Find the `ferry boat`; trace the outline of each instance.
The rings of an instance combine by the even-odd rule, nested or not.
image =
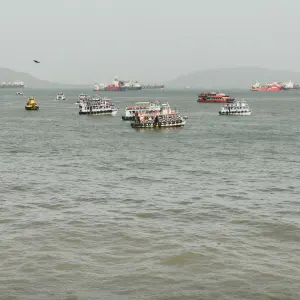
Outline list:
[[[99,95],[95,95],[93,96],[87,99],[90,99],[88,100],[98,101],[102,99]],[[111,99],[105,98],[105,100],[109,100]]]
[[[64,93],[60,92],[62,93],[58,93],[56,97],[56,100],[65,100],[66,99],[64,95]]]
[[[88,96],[87,94],[80,94],[79,96],[79,100],[84,100],[89,97]]]
[[[126,121],[134,121],[136,112],[140,113],[141,112],[142,114],[148,112],[152,111],[156,111],[160,110],[161,106],[161,103],[158,101],[154,101],[156,102],[137,102],[133,105],[126,107],[125,112],[125,116],[122,116],[122,119]]]
[[[83,100],[79,105],[79,114],[82,115],[111,115],[113,116],[117,114],[118,110],[118,108],[110,101],[111,100],[106,98],[102,98],[98,97],[100,98],[90,98],[86,100]]]
[[[164,104],[161,104],[160,110],[143,113],[141,112],[136,112],[135,117],[135,122],[131,123],[131,127],[136,128],[156,128],[179,127],[183,127],[186,123],[187,117],[182,117],[178,111],[172,109],[168,103]]]
[[[252,111],[249,107],[249,106],[245,100],[237,100],[239,101],[235,101],[232,103],[228,103],[223,106],[219,112],[219,115],[229,115],[242,116],[246,116],[251,115]]]
[[[251,91],[264,92],[281,92],[283,90],[284,86],[285,85],[279,84],[281,83],[275,82],[270,84],[266,83],[265,85],[260,85],[260,84],[258,81],[252,86]]]
[[[83,101],[88,99],[88,95],[86,94],[80,94],[78,99],[77,102],[78,103],[84,102]]]
[[[25,108],[27,110],[38,110],[39,108],[39,107],[36,102],[36,99],[33,97],[29,97],[31,98],[28,98]]]
[[[197,102],[206,103],[229,103],[234,101],[234,98],[232,98],[224,93],[210,92],[203,92],[200,94],[198,94],[198,98]]]

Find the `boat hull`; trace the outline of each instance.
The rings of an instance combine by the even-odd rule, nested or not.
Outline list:
[[[122,120],[127,121],[134,121],[135,120],[135,116],[125,117],[127,116],[122,116]]]
[[[216,99],[204,100],[200,99],[198,100],[197,101],[197,102],[202,103],[231,103],[235,100]]]
[[[136,128],[162,128],[179,127],[183,127],[185,125],[186,121],[182,121],[181,123],[173,122],[164,122],[156,124],[152,123],[131,123],[131,127]]]
[[[79,111],[80,116],[81,115],[98,116],[108,115],[115,116],[117,114],[118,110],[108,110],[106,111],[100,111],[94,112],[89,111],[85,112]]]
[[[230,116],[228,115],[237,116],[247,116],[251,115],[252,112],[251,111],[247,112],[223,112],[219,111],[219,115],[225,115]]]
[[[300,87],[297,87],[293,88],[283,88],[284,91],[295,90],[300,90]]]
[[[25,109],[28,110],[39,110],[39,107],[34,107],[30,106],[32,107],[25,106]]]
[[[261,88],[259,89],[251,89],[251,91],[262,92],[280,92],[284,89],[282,88]]]
[[[141,89],[164,89],[164,85],[145,85],[141,87],[143,88]]]
[[[141,85],[140,87],[126,87],[126,90],[142,90],[142,89]]]
[[[99,92],[115,92],[126,91],[127,89],[126,87],[122,86],[118,87],[107,87],[96,89],[95,89],[92,91]]]

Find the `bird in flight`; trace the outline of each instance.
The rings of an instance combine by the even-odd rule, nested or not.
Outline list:
[[[36,63],[40,63],[40,61],[34,60],[32,60]]]

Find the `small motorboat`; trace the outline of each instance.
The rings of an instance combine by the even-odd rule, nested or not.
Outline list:
[[[64,93],[58,93],[56,97],[56,100],[66,100]]]
[[[29,97],[31,98],[28,98],[25,108],[27,110],[38,110],[39,108],[38,104],[36,103],[36,99],[33,97]]]

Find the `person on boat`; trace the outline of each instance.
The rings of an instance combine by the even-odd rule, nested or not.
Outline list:
[[[154,123],[157,124],[158,124],[159,120],[157,115],[154,120]]]
[[[136,121],[136,123],[140,123],[140,118],[138,113],[137,111],[135,115]]]

